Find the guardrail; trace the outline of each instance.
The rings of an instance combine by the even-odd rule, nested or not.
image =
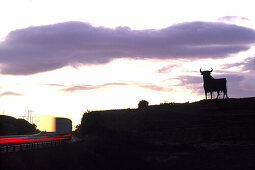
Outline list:
[[[8,136],[4,136],[0,137],[0,151],[1,153],[10,152],[15,152],[27,150],[38,149],[43,148],[52,147],[56,146],[60,144],[67,143],[71,140],[72,136],[69,132],[69,134],[64,134],[48,133],[50,134],[22,135]]]

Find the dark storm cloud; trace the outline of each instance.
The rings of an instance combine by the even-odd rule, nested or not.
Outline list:
[[[67,22],[52,25],[31,27],[10,32],[4,41],[0,43],[0,56],[1,72],[4,74],[25,75],[54,70],[68,65],[75,66],[82,64],[104,64],[116,58],[157,58],[161,59],[178,58],[183,58],[187,59],[194,58],[225,57],[231,54],[241,52],[249,49],[251,44],[255,42],[255,31],[251,29],[235,25],[221,23],[203,22],[192,22],[179,24],[168,27],[164,29],[156,30],[132,30],[127,27],[120,27],[113,29],[101,27],[94,27],[89,24],[80,22]]]

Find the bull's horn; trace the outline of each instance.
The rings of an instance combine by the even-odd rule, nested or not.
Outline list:
[[[200,73],[202,73],[201,68],[200,69]]]
[[[213,70],[212,67],[210,72],[214,71]]]

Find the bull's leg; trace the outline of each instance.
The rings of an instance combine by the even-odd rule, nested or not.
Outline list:
[[[210,92],[211,100],[212,98],[212,92]]]
[[[229,98],[226,92],[226,99],[228,99]]]
[[[227,91],[227,89],[225,89],[224,92],[223,99],[225,95],[226,100],[228,98]]]
[[[205,92],[205,98],[207,101],[207,92]]]
[[[216,98],[217,100],[220,94],[220,91],[217,91],[217,96]]]

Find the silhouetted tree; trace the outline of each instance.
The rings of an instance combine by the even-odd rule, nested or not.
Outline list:
[[[141,100],[138,104],[138,109],[140,109],[148,107],[149,103],[149,102],[145,100]]]

